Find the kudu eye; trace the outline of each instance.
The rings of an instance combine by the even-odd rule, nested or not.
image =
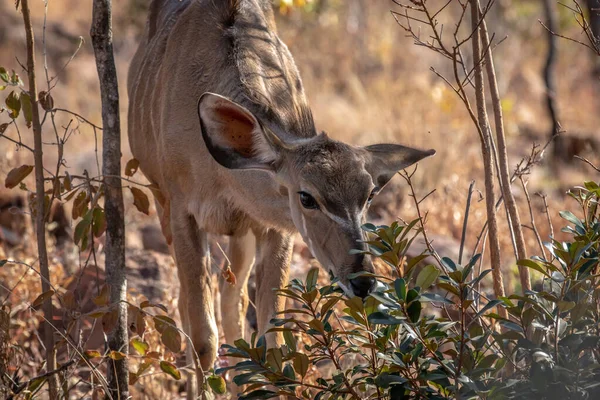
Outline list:
[[[378,193],[379,189],[378,187],[375,187],[371,192],[368,198],[367,203],[368,204],[370,204],[376,194]]]
[[[300,201],[303,207],[307,209],[318,209],[319,207],[315,199],[310,194],[300,191],[302,192],[298,192],[300,196]]]

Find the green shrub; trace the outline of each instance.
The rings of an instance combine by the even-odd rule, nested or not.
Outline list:
[[[479,289],[491,269],[476,272],[480,256],[476,255],[463,266],[445,257],[435,265],[418,266],[428,258],[426,253],[405,263],[405,255],[412,241],[421,233],[416,220],[404,227],[396,222],[389,226],[363,226],[374,239],[367,242],[367,253],[384,261],[398,278],[378,276],[379,286],[365,301],[358,298],[345,298],[334,277],[330,285],[317,287],[318,269],[311,269],[304,282],[296,279],[278,293],[294,305],[272,320],[274,327],[270,332],[282,332],[286,344],[276,348],[267,348],[265,337],[253,337],[249,344],[242,339],[224,347],[228,356],[242,359],[235,365],[217,370],[219,374],[231,369],[236,370],[235,385],[246,385],[242,399],[261,399],[284,395],[309,399],[435,399],[462,398],[502,399],[506,398],[567,399],[600,398],[599,294],[599,260],[600,224],[597,205],[600,191],[596,183],[589,182],[569,194],[577,200],[583,220],[568,211],[560,214],[571,224],[563,230],[572,234],[572,241],[562,243],[554,240],[546,245],[552,256],[549,260],[536,257],[518,262],[540,274],[539,290],[500,299],[488,299]],[[314,367],[329,362],[336,371],[330,376],[313,376]],[[507,310],[510,318],[502,318],[496,311],[500,306]]]

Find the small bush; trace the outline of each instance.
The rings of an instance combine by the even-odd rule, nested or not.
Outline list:
[[[560,214],[571,224],[562,230],[572,234],[572,240],[562,243],[554,240],[546,244],[552,256],[549,260],[538,257],[518,262],[538,273],[539,289],[501,299],[488,299],[480,289],[491,270],[478,268],[480,256],[476,255],[463,266],[446,257],[422,268],[418,265],[429,258],[427,253],[406,262],[406,251],[421,232],[416,221],[404,226],[395,222],[390,226],[363,226],[374,239],[367,241],[368,253],[389,265],[396,278],[377,276],[380,283],[376,291],[363,301],[356,297],[346,299],[333,278],[331,285],[317,287],[318,269],[311,269],[305,281],[295,280],[278,292],[295,305],[272,320],[274,327],[270,332],[282,332],[286,343],[280,347],[268,348],[264,337],[253,337],[249,343],[240,338],[233,346],[225,345],[226,355],[242,360],[235,365],[217,371],[235,370],[234,384],[245,385],[244,399],[263,399],[283,395],[312,399],[415,399],[480,398],[591,399],[600,397],[599,298],[599,263],[600,223],[598,209],[599,188],[596,183],[588,182],[570,193],[577,202],[581,219],[569,211]],[[325,362],[332,364],[336,371],[330,376],[314,376],[315,367]],[[509,317],[504,319],[496,311],[501,307],[507,310]]]

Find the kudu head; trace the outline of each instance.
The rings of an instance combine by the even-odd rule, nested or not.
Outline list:
[[[203,138],[210,153],[219,164],[230,169],[260,169],[273,173],[277,181],[287,189],[291,214],[294,224],[314,255],[324,267],[338,277],[340,285],[348,295],[366,297],[375,285],[375,279],[364,275],[349,280],[349,275],[362,271],[374,272],[371,260],[363,254],[352,254],[351,249],[363,249],[363,233],[361,226],[365,221],[366,213],[372,199],[397,172],[436,152],[432,150],[424,151],[393,144],[381,144],[364,147],[355,147],[329,138],[324,133],[308,138],[300,138],[287,142],[263,126],[252,113],[245,108],[219,95],[207,93],[200,98],[198,109]]]

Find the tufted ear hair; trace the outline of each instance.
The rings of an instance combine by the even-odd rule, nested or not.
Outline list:
[[[223,166],[230,169],[257,169],[274,171],[274,164],[278,157],[281,141],[273,134],[264,128],[251,112],[242,106],[220,95],[207,92],[202,95],[198,103],[198,112],[200,120],[202,136],[207,148],[214,159]]]
[[[432,149],[428,150],[421,150],[396,144],[375,144],[363,148],[367,151],[366,169],[371,174],[373,181],[379,188],[383,188],[396,173],[423,159],[434,155],[436,151]]]

